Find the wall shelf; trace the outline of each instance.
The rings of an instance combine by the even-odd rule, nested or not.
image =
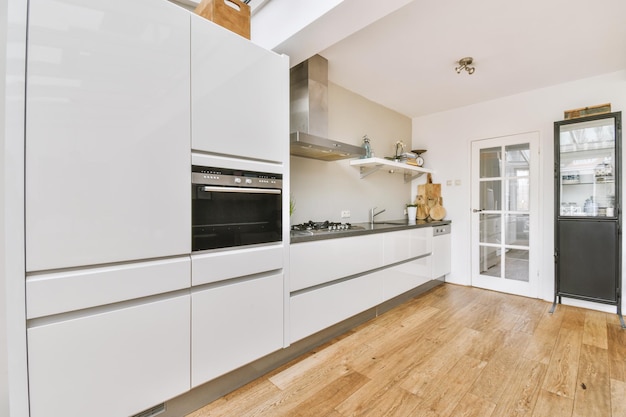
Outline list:
[[[374,157],[370,158],[350,160],[350,164],[352,166],[359,167],[360,171],[360,178],[362,179],[373,173],[378,171],[382,168],[387,169],[389,173],[400,173],[404,175],[404,181],[409,182],[419,177],[425,173],[432,173],[433,170],[406,164],[406,163],[390,160],[383,158]]]

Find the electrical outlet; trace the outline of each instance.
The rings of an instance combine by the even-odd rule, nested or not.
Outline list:
[[[341,218],[347,218],[351,217],[351,214],[350,210],[342,210],[341,213]]]

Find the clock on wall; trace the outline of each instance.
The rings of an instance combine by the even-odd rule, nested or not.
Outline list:
[[[420,155],[426,152],[428,150],[412,150],[411,152],[417,155],[416,160],[416,165],[419,167],[423,167],[424,163],[424,158]]]

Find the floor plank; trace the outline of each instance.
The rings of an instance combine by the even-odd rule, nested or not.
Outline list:
[[[480,332],[471,329],[463,328],[455,333],[455,337],[445,347],[440,348],[425,361],[418,366],[413,367],[400,386],[415,395],[422,396],[426,393],[429,387],[436,379],[437,375],[445,374],[451,370],[457,362],[466,352],[472,344],[480,338]]]
[[[602,349],[595,346],[583,344],[581,350],[579,365],[579,370],[574,405],[573,416],[579,417],[611,415],[611,389],[610,385],[608,353],[606,349]]]
[[[512,382],[517,376],[515,372],[523,358],[522,354],[526,345],[530,334],[513,332],[507,335],[507,337],[495,354],[488,363],[483,372],[473,385],[470,392],[486,400],[497,404],[508,384]]]
[[[595,346],[602,349],[608,349],[607,332],[607,322],[605,313],[594,311],[586,311],[585,318],[583,340],[584,344]]]
[[[586,310],[579,308],[574,307],[562,305],[556,308],[560,309],[564,309],[564,314],[563,321],[561,325],[562,328],[578,331],[584,329],[585,318],[586,314]]]
[[[615,417],[622,416],[626,416],[626,383],[622,381],[611,379],[611,402],[612,416]]]
[[[533,334],[533,338],[529,342],[524,353],[524,357],[543,363],[547,365],[549,364],[553,349],[554,349],[565,314],[564,309],[558,309],[552,314],[544,314],[541,318]]]
[[[546,377],[544,381],[543,388],[552,393],[573,399],[575,395],[579,356],[582,342],[582,330],[574,330],[564,327],[560,330],[558,340],[550,361]]]
[[[626,330],[621,328],[620,324],[611,324],[607,326],[608,339],[609,349],[608,347],[610,366],[610,378],[621,381],[626,383]]]
[[[470,383],[475,380],[486,365],[486,362],[467,356],[462,356],[447,373],[443,373],[434,379],[433,383],[428,385],[428,390],[421,394],[423,399],[418,409],[409,415],[418,417],[437,416],[444,417],[451,416],[460,399],[467,393],[470,387]]]
[[[513,330],[519,332],[523,332],[531,334],[534,334],[539,324],[550,308],[549,304],[540,300],[534,300],[531,302],[526,301],[528,305],[526,309],[519,314],[519,318],[514,327]],[[525,301],[529,299],[524,299]]]
[[[514,376],[503,391],[494,413],[494,416],[503,416],[514,417],[531,416],[539,395],[541,383],[545,375],[547,366],[541,363],[523,358],[514,372]]]
[[[542,389],[539,394],[537,402],[533,411],[532,417],[572,417],[573,404],[574,400],[571,398],[564,397]]]
[[[389,382],[381,379],[377,379],[369,382],[335,408],[343,416],[349,416],[353,417],[362,416],[410,416],[413,411],[420,406],[420,401],[417,397],[398,387],[397,381],[393,380]]]
[[[355,372],[351,372],[338,378],[327,385],[321,390],[306,400],[299,403],[297,407],[290,413],[290,416],[299,417],[317,417],[327,415],[334,411],[336,407],[348,397],[370,381],[367,377]]]
[[[471,393],[467,393],[459,402],[453,411],[451,415],[457,417],[486,417],[497,416],[493,413],[497,404],[487,401]]]
[[[369,321],[187,416],[192,417],[354,417],[358,416],[379,417],[575,417],[582,416],[626,417],[626,332],[612,314],[559,305],[553,315],[548,313],[550,303],[478,289],[446,284],[435,288]]]

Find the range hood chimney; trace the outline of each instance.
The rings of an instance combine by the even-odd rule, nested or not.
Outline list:
[[[316,55],[292,68],[290,74],[290,125],[291,129],[290,140],[290,151],[292,155],[328,161],[357,157],[365,155],[365,148],[328,139],[328,61],[320,55]]]

